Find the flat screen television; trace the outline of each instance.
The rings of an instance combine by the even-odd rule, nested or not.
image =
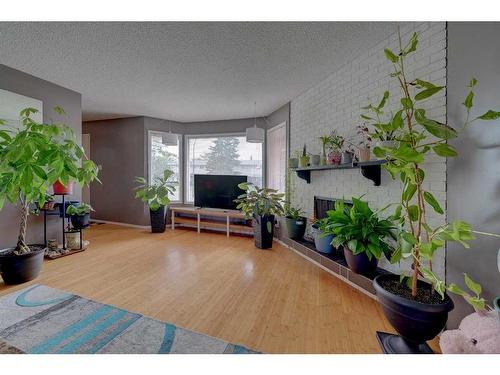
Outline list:
[[[244,192],[237,185],[247,181],[247,176],[239,175],[204,175],[194,174],[194,205],[198,207],[209,208],[215,208],[232,210],[236,209],[237,204],[233,201]]]

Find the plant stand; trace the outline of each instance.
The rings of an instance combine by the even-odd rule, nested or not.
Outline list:
[[[79,232],[79,248],[73,249],[66,253],[62,253],[56,256],[45,256],[49,259],[55,259],[73,254],[87,250],[83,245],[82,229],[70,229],[70,220],[66,213],[66,201],[65,196],[68,194],[53,194],[61,196],[61,203],[57,203],[62,205],[62,249],[66,251],[66,234],[70,233]],[[47,246],[47,216],[61,216],[60,211],[55,209],[53,210],[42,210],[44,213],[44,245]]]
[[[419,345],[412,345],[405,340],[400,336],[395,334],[391,334],[377,331],[376,336],[380,346],[384,353],[385,354],[434,354],[434,353],[428,344],[424,343]]]

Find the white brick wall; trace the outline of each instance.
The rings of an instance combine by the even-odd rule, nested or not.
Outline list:
[[[305,92],[291,102],[290,150],[301,150],[305,142],[310,153],[320,154],[321,146],[318,136],[329,134],[333,128],[346,137],[355,135],[355,127],[361,123],[361,108],[370,102],[377,103],[385,90],[390,90],[391,96],[386,107],[387,113],[399,102],[400,96],[397,81],[389,76],[393,66],[385,57],[383,50],[389,48],[397,50],[397,33],[395,32],[369,50],[363,52],[350,63],[331,75],[321,83]],[[372,182],[362,177],[358,169],[312,172],[310,185],[293,175],[293,193],[292,202],[305,210],[311,216],[313,212],[313,199],[314,195],[338,198],[365,195],[364,199],[368,200],[373,207],[380,207],[398,200],[401,192],[399,181],[393,181],[387,172],[382,171],[382,186],[373,186]],[[407,41],[414,31],[420,33],[417,53],[406,59],[406,71],[410,78],[418,78],[442,85],[446,85],[446,26],[445,22],[433,23],[406,23],[401,25],[402,42]],[[444,159],[432,155],[424,167],[426,171],[425,188],[431,191],[442,206],[446,208],[446,164]],[[446,115],[446,94],[443,90],[431,98],[431,103],[423,103],[430,117],[445,123]],[[444,278],[444,250],[435,256],[433,268],[438,275]],[[428,212],[429,224],[434,225],[443,223],[445,219]],[[395,271],[399,270],[399,265],[392,265],[383,258],[379,264],[384,268]],[[401,268],[408,271],[408,265],[402,263]]]

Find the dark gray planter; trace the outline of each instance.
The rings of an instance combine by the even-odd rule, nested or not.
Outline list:
[[[304,238],[303,237],[306,229],[307,220],[305,217],[301,217],[297,219],[289,218],[290,217],[285,217],[285,223],[287,230],[287,234],[290,239],[295,239],[295,240]]]
[[[331,243],[334,237],[332,234],[327,235],[323,236],[322,232],[318,228],[313,225],[313,236],[316,250],[320,252],[328,254],[333,253],[334,249]]]
[[[165,214],[165,207],[161,206],[158,210],[154,211],[150,209],[151,231],[153,233],[161,233],[165,232],[166,225]]]
[[[275,219],[274,215],[270,215],[266,216],[254,216],[253,221],[254,234],[255,246],[260,249],[267,249],[271,248],[273,243],[274,227]],[[270,223],[270,229],[269,227],[268,223]]]
[[[369,275],[373,273],[376,269],[379,260],[374,257],[370,260],[366,254],[362,253],[355,255],[353,253],[347,246],[344,246],[344,255],[347,263],[350,269],[354,272],[358,274],[365,275]]]
[[[43,263],[45,248],[43,245],[28,245],[32,250],[30,253],[22,255],[16,255],[12,254],[13,248],[4,249],[0,251],[0,273],[4,281],[4,283],[10,285],[23,283],[34,279],[39,275]]]
[[[78,229],[82,229],[88,227],[90,224],[90,215],[91,214],[87,213],[83,215],[72,215],[71,217],[71,221],[73,228]]]

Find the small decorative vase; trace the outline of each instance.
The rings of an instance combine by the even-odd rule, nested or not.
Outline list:
[[[318,166],[320,163],[320,156],[318,155],[311,155],[311,165],[314,166]]]
[[[341,161],[342,155],[340,152],[330,152],[328,155],[328,164],[333,165],[339,165]]]
[[[371,157],[371,151],[369,147],[364,147],[366,148],[360,148],[359,151],[359,161],[361,162],[365,162],[370,161]]]
[[[289,158],[289,168],[296,169],[294,168],[298,168],[299,163],[299,159],[297,158]]]
[[[343,151],[341,157],[341,163],[344,164],[352,164],[353,159],[353,155],[352,153],[348,151]]]
[[[323,152],[320,159],[320,165],[323,165],[321,166],[327,165],[327,159],[325,151],[323,149]]]
[[[309,165],[310,160],[310,156],[308,155],[304,156],[301,156],[299,159],[299,167],[304,168],[304,167],[308,167]]]
[[[69,249],[77,249],[80,247],[80,243],[79,238],[80,240],[80,236],[79,232],[70,232],[66,234],[66,247]]]

